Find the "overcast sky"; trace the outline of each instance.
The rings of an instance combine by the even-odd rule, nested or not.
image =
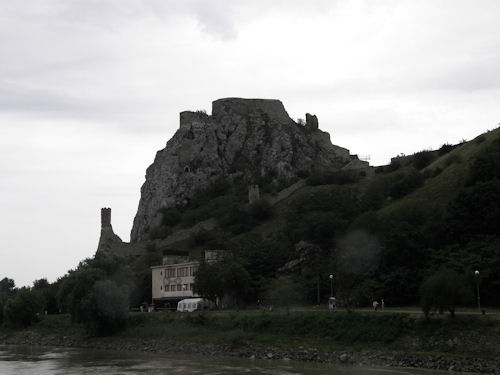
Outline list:
[[[210,113],[212,100],[224,97],[268,98],[280,99],[294,120],[309,112],[318,115],[320,128],[330,133],[332,142],[362,156],[371,155],[371,165],[387,164],[392,156],[434,148],[472,138],[499,125],[500,119],[500,2],[496,0],[324,0],[183,1],[155,0],[0,0],[0,278],[13,277],[19,287],[46,276],[52,282],[85,258],[93,256],[99,239],[100,207],[112,206],[112,222],[116,233],[128,241],[146,169],[178,127],[179,111],[205,109]]]

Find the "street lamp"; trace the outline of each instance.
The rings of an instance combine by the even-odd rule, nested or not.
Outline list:
[[[331,287],[331,297],[333,297],[333,276],[334,278],[333,274],[330,274],[329,276]]]
[[[481,311],[480,300],[479,283],[479,277],[480,273],[479,270],[475,270],[476,282],[477,295],[477,299],[478,307],[479,311]]]

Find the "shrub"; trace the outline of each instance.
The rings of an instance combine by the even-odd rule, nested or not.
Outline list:
[[[475,143],[479,144],[484,142],[486,140],[486,136],[483,134],[479,136],[475,139]]]
[[[4,316],[3,310],[5,305],[9,299],[14,297],[16,292],[14,280],[6,277],[1,280],[0,281],[0,324],[2,324]]]
[[[214,238],[212,234],[206,230],[204,229],[200,229],[192,235],[191,239],[194,244],[197,245],[204,245],[208,242],[214,240]]]
[[[498,161],[500,157],[500,149],[489,147],[476,157],[471,166],[466,184],[467,186],[473,185],[478,182],[483,182],[491,180],[496,178],[500,180],[500,164]]]
[[[310,172],[306,170],[299,170],[297,173],[297,177],[301,179],[304,179],[310,176]]]
[[[82,302],[87,317],[85,323],[91,334],[98,335],[108,335],[116,332],[125,327],[128,318],[129,308],[128,302],[129,300],[129,291],[127,287],[120,287],[114,282],[110,280],[99,280],[93,286],[92,291]]]
[[[167,226],[158,226],[158,227],[154,227],[149,233],[149,238],[152,240],[158,239],[162,239],[166,238],[169,234],[170,232]]]
[[[58,293],[58,298],[62,308],[71,314],[72,322],[83,323],[86,327],[90,334],[103,335],[112,333],[123,326],[123,318],[124,310],[128,311],[130,289],[133,282],[133,276],[129,268],[124,263],[124,259],[106,252],[97,252],[94,258],[82,261],[76,270],[69,272],[62,281]]]
[[[440,156],[444,155],[449,152],[453,150],[456,146],[446,143],[445,145],[444,143],[438,151],[438,155]]]
[[[424,180],[422,175],[416,170],[412,170],[411,172],[402,178],[396,183],[394,185],[391,190],[391,196],[396,199],[400,198],[410,193],[415,190],[423,184]]]
[[[269,201],[268,201],[264,199],[260,199],[252,204],[251,206],[250,204],[250,213],[252,217],[259,221],[261,221],[267,219],[271,217],[273,213],[273,208]]]
[[[329,184],[336,184],[340,185],[354,183],[360,180],[360,176],[357,172],[353,171],[348,171],[340,170],[338,171],[325,171],[312,173],[307,179],[307,184],[313,186]]]
[[[294,282],[288,277],[277,279],[272,281],[268,287],[267,300],[274,306],[285,308],[288,313],[292,304],[300,301],[301,297],[297,292],[298,289]]]
[[[436,159],[436,156],[433,151],[421,151],[413,155],[413,164],[416,168],[416,169],[420,170],[424,168],[430,164],[430,163]]]
[[[424,280],[420,288],[421,306],[427,319],[432,310],[437,310],[439,311],[448,310],[453,318],[455,312],[456,306],[461,303],[466,303],[470,301],[470,293],[468,293],[466,284],[463,278],[453,271],[448,269],[443,269]]]
[[[164,208],[159,210],[162,215],[162,224],[165,226],[174,226],[180,221],[181,217],[181,213],[178,208]]]
[[[432,178],[438,176],[443,170],[439,167],[435,167],[437,168],[430,169],[426,169],[422,174],[425,179]]]
[[[389,172],[392,172],[398,170],[402,165],[400,160],[392,159],[390,164],[387,168]]]
[[[462,157],[458,154],[455,153],[448,155],[445,160],[445,166],[447,167],[454,163],[460,164],[462,161]]]
[[[31,324],[40,320],[43,314],[43,310],[45,305],[45,301],[41,293],[35,290],[24,287],[17,291],[15,297],[7,301],[4,308],[4,319],[16,325],[20,325],[26,327],[30,326]]]

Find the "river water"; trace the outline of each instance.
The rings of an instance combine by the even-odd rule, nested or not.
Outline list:
[[[324,374],[345,375],[443,375],[443,372],[422,370],[386,368],[372,368],[344,367],[332,365],[303,363],[288,361],[273,361],[207,357],[165,354],[147,354],[132,352],[123,352],[83,349],[54,348],[21,346],[0,346],[0,375],[16,374],[29,375],[97,374],[116,375],[120,374],[131,375],[145,374],[149,375],[166,374],[176,374],[189,375],[193,374],[214,375],[238,374],[259,375],[267,374],[272,375],[320,375]]]

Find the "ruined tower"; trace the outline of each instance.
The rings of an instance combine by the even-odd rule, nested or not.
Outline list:
[[[107,227],[111,227],[111,208],[101,208],[101,228]]]
[[[259,185],[252,185],[248,186],[248,194],[249,204],[252,204],[260,200],[260,196]]]
[[[111,208],[101,208],[101,233],[98,245],[97,251],[105,251],[109,249],[117,244],[121,244],[123,243],[120,237],[116,235],[113,231],[111,223]]]

